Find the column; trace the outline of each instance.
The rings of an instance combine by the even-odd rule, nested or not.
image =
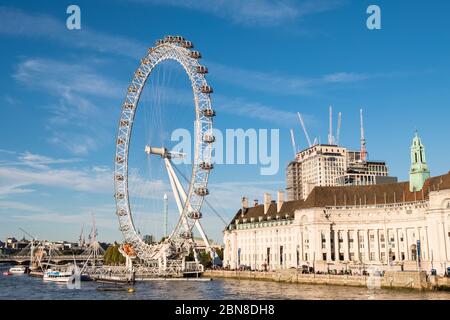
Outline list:
[[[401,256],[400,255],[400,243],[398,235],[398,229],[396,228],[393,229],[394,234],[395,252],[395,256],[396,260],[394,261],[400,261]]]
[[[446,223],[442,222],[440,223],[439,224],[439,233],[441,236],[439,240],[441,244],[440,249],[441,247],[441,261],[447,261],[447,242],[446,244],[447,238],[447,230],[445,230],[445,224]]]
[[[348,232],[349,234],[348,228],[345,228],[343,236],[344,254],[344,261],[349,261],[349,241]]]
[[[421,241],[421,258],[422,262],[428,260],[427,250],[426,245],[426,241],[424,235],[424,229],[425,228],[421,227],[419,228],[418,228],[420,243]]]
[[[380,242],[379,231],[378,227],[375,231],[375,236],[374,234],[375,240],[375,255],[376,255],[375,259],[376,261],[380,261]]]
[[[430,251],[428,238],[429,238],[428,234],[428,230],[427,226],[424,226],[424,241],[426,248],[427,256],[427,260],[431,262],[431,253]]]
[[[315,247],[316,257],[316,261],[321,261],[323,260],[322,241],[322,232],[324,232],[323,230],[319,229],[316,233],[316,243]]]
[[[448,219],[446,220],[448,221],[443,223],[444,227],[444,242],[446,249],[446,253],[447,253],[446,257],[446,261],[449,261],[450,259],[450,238],[448,234],[450,232],[449,227],[449,223]]]
[[[254,270],[257,270],[258,268],[258,255],[257,236],[257,232],[255,229],[254,234],[254,248],[253,255],[252,255],[254,259],[253,260],[254,266]]]
[[[317,259],[318,252],[317,251],[317,233],[318,233],[317,229],[312,229],[314,230],[310,230],[309,235],[309,242],[310,254],[311,258],[314,263]]]
[[[334,243],[335,245],[334,249],[335,253],[335,261],[338,262],[339,262],[339,235],[338,230],[334,230]]]
[[[369,261],[370,256],[369,251],[370,253],[370,246],[368,234],[369,230],[367,229],[366,229],[364,231],[364,249],[365,261]]]
[[[429,218],[428,225],[429,241],[429,245],[433,255],[433,265],[434,269],[436,269],[438,273],[445,272],[444,267],[446,266],[445,255],[446,254],[445,249],[443,242],[445,239],[443,238],[444,234],[444,225],[440,222],[441,218],[440,216],[434,216]]]
[[[412,260],[411,259],[410,254],[410,250],[409,246],[408,237],[407,229],[405,228],[403,229],[404,235],[405,251],[405,259],[408,261]]]
[[[300,244],[299,242],[300,260],[300,261],[304,261],[305,260],[304,257],[304,245],[303,228],[301,228],[299,240]]]
[[[390,229],[388,228],[386,228],[385,237],[385,250],[386,262],[390,263],[391,262],[390,257],[390,249],[391,251],[390,242]]]
[[[424,253],[424,257],[426,257],[426,260],[429,261],[430,261],[430,254],[428,246],[428,241],[427,230],[426,226],[424,226],[420,229],[422,229],[421,233],[423,240]],[[449,258],[450,256],[450,255],[446,257]]]
[[[325,230],[326,249],[327,258],[327,262],[331,261],[331,235],[329,227],[327,230]]]
[[[355,261],[358,261],[359,263],[359,251],[360,253],[359,244],[359,234],[358,229],[355,229],[354,232],[354,247]]]
[[[233,253],[234,259],[234,268],[237,269],[238,269],[238,247],[239,247],[237,235],[237,231],[235,231],[233,237],[233,249],[234,255]]]

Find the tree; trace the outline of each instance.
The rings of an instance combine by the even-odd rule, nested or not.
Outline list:
[[[224,252],[224,248],[220,247],[222,248],[219,248],[215,249],[216,254],[217,254],[221,261],[223,261]]]
[[[199,255],[199,262],[206,268],[210,268],[212,266],[212,262],[211,255],[207,252],[200,252]]]
[[[192,262],[190,261],[195,261],[194,253],[193,249],[191,249],[188,256],[186,256],[185,261]]]
[[[116,242],[114,244],[108,247],[104,255],[104,264],[107,265],[121,265],[125,264],[125,258],[119,251],[119,246]]]
[[[112,256],[112,252],[113,246],[109,246],[105,252],[104,257],[104,263],[105,265],[109,265],[111,264]]]

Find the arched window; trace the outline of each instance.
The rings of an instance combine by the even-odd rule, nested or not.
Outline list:
[[[390,249],[389,251],[390,261],[395,261],[396,259],[395,252],[394,252]]]

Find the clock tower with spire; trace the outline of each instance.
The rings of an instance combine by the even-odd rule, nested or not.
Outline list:
[[[423,186],[425,182],[430,176],[430,172],[426,161],[425,152],[425,148],[421,141],[417,131],[416,129],[411,148],[411,164],[409,184],[410,184],[410,191],[414,192],[422,190]]]

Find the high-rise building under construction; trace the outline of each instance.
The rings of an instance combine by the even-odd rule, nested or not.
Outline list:
[[[331,124],[332,120],[330,107],[330,130],[328,144],[314,144],[296,154],[295,160],[288,164],[286,171],[286,182],[287,200],[299,200],[306,199],[315,186],[338,186],[361,185],[369,185],[391,183],[397,182],[397,178],[393,177],[389,177],[388,167],[384,161],[369,161],[367,156],[366,143],[364,135],[362,111],[361,112],[361,151],[352,151],[342,146],[338,145],[338,135],[335,139],[331,132],[332,128]],[[302,118],[300,121],[307,136],[307,134]],[[340,122],[341,118],[339,117],[338,133],[340,129]]]

